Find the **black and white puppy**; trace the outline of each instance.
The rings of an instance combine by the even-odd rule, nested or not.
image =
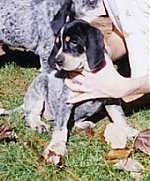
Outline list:
[[[80,127],[84,127],[87,126],[92,127],[93,125],[90,121],[91,117],[95,114],[99,112],[104,107],[108,113],[112,121],[116,121],[127,127],[126,119],[120,104],[120,100],[110,99],[99,99],[89,100],[79,103],[75,105],[67,104],[67,101],[71,92],[65,84],[64,81],[64,76],[61,75],[62,70],[66,72],[66,76],[70,75],[70,72],[75,71],[82,71],[83,69],[94,72],[99,71],[105,66],[106,60],[104,44],[103,40],[103,36],[100,31],[95,28],[91,27],[87,22],[80,20],[75,20],[72,22],[68,23],[61,29],[60,33],[56,38],[52,53],[49,60],[50,65],[53,70],[51,73],[42,73],[33,81],[28,90],[25,96],[25,101],[24,99],[25,107],[24,111],[25,113],[25,118],[27,125],[41,133],[48,131],[49,126],[41,121],[41,115],[54,120],[54,129],[52,134],[52,138],[49,144],[46,148],[43,153],[43,157],[49,162],[56,164],[60,161],[61,156],[63,156],[66,152],[66,145],[71,127],[74,123]]]

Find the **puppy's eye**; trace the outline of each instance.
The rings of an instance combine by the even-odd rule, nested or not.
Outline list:
[[[67,36],[65,39],[66,42],[69,42],[70,40],[70,36]]]
[[[69,42],[71,43],[70,44],[73,46],[77,46],[77,41],[73,40]]]

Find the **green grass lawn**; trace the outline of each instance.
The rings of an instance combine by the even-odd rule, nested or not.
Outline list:
[[[24,126],[23,114],[19,112],[7,117],[0,117],[0,123],[7,123],[16,128],[16,132],[18,136],[17,142],[12,142],[8,143],[1,141],[0,144],[0,181],[130,181],[134,180],[128,172],[118,170],[106,162],[105,157],[107,153],[110,149],[109,145],[100,143],[99,138],[99,132],[101,131],[108,120],[105,119],[98,123],[95,129],[95,136],[90,140],[82,131],[81,133],[73,131],[71,135],[68,147],[68,153],[64,159],[63,163],[63,167],[60,168],[46,163],[40,158],[44,145],[50,141],[51,134],[45,135],[41,135]],[[30,68],[21,68],[13,64],[10,64],[0,69],[0,107],[3,107],[7,109],[12,109],[22,104],[25,91],[32,80],[38,72],[36,69]],[[150,128],[150,111],[146,106],[144,108],[128,117],[129,124],[141,130],[148,128]],[[140,152],[137,152],[132,156],[144,165],[145,169],[142,181],[150,181],[150,161],[149,157]]]

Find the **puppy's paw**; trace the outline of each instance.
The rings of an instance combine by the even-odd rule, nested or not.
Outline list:
[[[54,144],[49,144],[45,150],[43,151],[42,156],[46,162],[47,163],[51,163],[55,165],[57,165],[61,164],[62,158],[65,154],[67,151],[65,143],[56,143]]]
[[[41,134],[42,133],[48,133],[49,129],[49,125],[48,125],[42,121],[35,121],[33,122],[27,123],[27,127],[28,126],[32,129],[36,131]]]
[[[95,127],[95,123],[94,123],[90,121],[84,121],[82,122],[75,122],[75,127],[81,129],[85,129],[89,128],[93,129]]]

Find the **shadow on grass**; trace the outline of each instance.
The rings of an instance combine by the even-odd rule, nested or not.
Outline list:
[[[122,103],[122,105],[125,112],[127,116],[130,116],[134,113],[138,112],[143,109],[145,110],[149,110],[150,108],[150,94],[146,94],[144,95],[140,98],[134,101],[127,103],[126,104],[123,100]]]
[[[3,46],[3,50],[4,50],[6,54],[5,54],[1,56],[0,57],[0,68],[4,66],[5,64],[13,62],[17,65],[21,67],[28,68],[35,68],[39,69],[40,67],[40,65],[39,56],[34,54],[33,52],[24,50],[23,51],[17,50],[11,50],[8,46],[4,45]]]

